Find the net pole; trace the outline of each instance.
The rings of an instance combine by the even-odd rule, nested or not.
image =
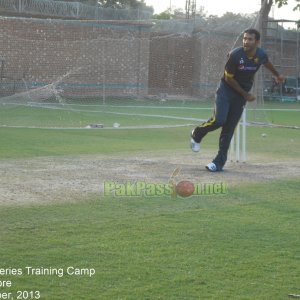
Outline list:
[[[234,148],[235,136],[234,138],[235,133],[234,133],[231,140],[230,147],[230,161],[233,162],[234,152]]]
[[[246,162],[247,157],[246,156],[246,107],[243,112],[242,119],[242,161],[245,162]]]
[[[106,103],[106,71],[105,56],[106,52],[105,50],[105,46],[104,44],[103,51],[103,89],[102,87],[103,95],[103,105],[107,104]]]
[[[238,123],[236,131],[236,161],[239,162],[240,160],[240,123]]]

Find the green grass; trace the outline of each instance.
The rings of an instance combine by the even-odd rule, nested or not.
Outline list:
[[[77,277],[66,275],[61,278],[54,276],[10,276],[14,286],[8,290],[36,289],[41,291],[43,299],[243,299],[285,299],[289,293],[300,294],[299,277],[300,207],[298,199],[299,182],[295,180],[287,180],[273,183],[234,187],[229,187],[229,194],[221,196],[202,196],[185,199],[177,198],[104,199],[100,197],[76,203],[9,207],[2,207],[0,214],[0,255],[2,268],[11,267],[22,268],[25,273],[25,266],[39,267],[66,268],[70,266],[81,268],[96,268],[96,275],[90,278],[86,276]]]
[[[45,156],[88,154],[111,154],[123,152],[138,152],[148,150],[186,149],[188,136],[192,127],[167,129],[125,130],[52,130],[0,127],[0,159]],[[177,118],[207,119],[211,114],[213,101],[203,101],[177,100],[162,102],[155,100],[134,101],[130,99],[124,102],[108,99],[107,106],[94,106],[95,101],[86,106],[81,106],[77,104],[62,106],[82,111],[56,110],[25,106],[0,105],[0,124],[19,126],[64,127],[84,127],[89,124],[102,123],[106,127],[111,127],[114,122],[120,122],[120,126],[169,125],[193,123],[198,124],[196,120],[184,120]],[[271,156],[274,148],[279,159],[298,157],[299,141],[299,130],[250,127],[247,131],[247,144],[248,152]],[[265,102],[264,109],[282,109],[278,111],[253,111],[253,104],[249,105],[247,116],[248,121],[254,120],[292,126],[300,126],[300,103],[285,103]],[[210,134],[205,139],[204,146],[211,150],[216,148],[218,131]],[[106,112],[129,113],[134,115],[117,115]],[[262,140],[261,133],[267,133],[267,137]],[[157,115],[175,117],[175,119],[171,118],[158,117]],[[119,107],[124,104],[131,107]]]
[[[52,130],[17,128],[0,128],[0,139],[1,143],[0,154],[0,159],[48,156],[92,154],[102,154],[137,153],[143,151],[161,151],[173,149],[179,151],[187,149],[189,141],[189,137],[192,127],[186,127],[182,128],[154,129],[116,130]],[[247,127],[247,150],[250,155],[255,154],[273,159],[288,159],[299,158],[300,141],[300,130],[296,129],[253,127]],[[216,149],[218,141],[219,129],[206,136],[202,144],[204,149]],[[268,136],[262,137],[263,132]]]
[[[26,106],[0,105],[0,125],[14,126],[33,127],[83,128],[90,124],[104,124],[105,127],[112,127],[113,123],[117,122],[124,126],[166,125],[176,125],[193,123],[198,123],[197,119],[206,120],[211,116],[213,108],[214,101],[168,101],[164,103],[148,101],[125,102],[111,105],[109,103],[105,106],[88,104],[84,105],[72,104],[74,105],[62,105],[52,104],[52,108],[60,108],[54,109]],[[263,112],[255,110],[253,105],[248,105],[249,110],[247,114],[247,121],[253,121],[268,122],[281,125],[300,126],[300,103],[265,103]]]
[[[13,288],[1,288],[0,293],[19,290],[41,290],[42,299],[56,300],[67,299],[226,299],[286,299],[288,294],[300,294],[299,278],[300,208],[298,193],[299,189],[299,178],[295,178],[259,184],[229,186],[229,191],[227,195],[195,196],[187,199],[164,197],[140,198],[104,198],[99,194],[92,198],[57,204],[35,204],[14,206],[0,205],[0,268],[22,268],[25,273],[25,266],[39,267],[66,268],[70,266],[96,269],[96,275],[90,278],[86,276],[19,276],[1,276],[0,280],[12,280]],[[3,163],[7,159],[20,159],[47,156],[69,156],[103,154],[109,156],[116,154],[126,156],[149,151],[174,155],[187,149],[191,127],[161,129],[107,130],[69,130],[14,128],[0,127],[0,158]],[[190,122],[172,119],[120,116],[116,120],[113,115],[83,112],[85,113],[2,106],[0,110],[1,124],[57,126],[77,126],[92,122],[112,124],[117,121],[122,125],[157,124],[181,124]],[[264,161],[299,161],[300,133],[298,129],[281,128],[247,127],[247,149],[250,160],[254,157]],[[183,109],[167,109],[164,102],[160,108],[134,108],[131,112],[202,118],[208,118],[211,110]],[[300,126],[299,111],[267,111],[264,120],[271,118],[274,123]],[[208,134],[202,144],[203,149],[217,151],[219,130]],[[298,103],[289,104],[267,103],[266,108],[299,108]],[[190,107],[210,107],[211,102],[191,102]],[[110,111],[125,112],[123,108],[109,107]],[[179,101],[177,105],[186,105]]]
[[[183,140],[182,136],[189,136],[189,129],[185,128],[175,129],[123,130],[53,130],[31,129],[0,128],[0,134],[1,140],[5,141],[0,149],[0,158],[15,158],[45,156],[67,155],[88,154],[111,154],[129,152],[138,152],[148,150],[159,150],[169,149],[168,141],[174,146],[180,148],[187,142]]]
[[[258,155],[262,158],[264,157],[268,160],[276,161],[289,160],[296,159],[294,160],[299,160],[300,138],[300,130],[298,129],[272,128],[258,127],[251,127],[247,129],[247,149],[248,155]],[[266,136],[262,137],[264,133]]]

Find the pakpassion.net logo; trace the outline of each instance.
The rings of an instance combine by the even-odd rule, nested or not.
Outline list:
[[[223,182],[205,183],[194,183],[188,180],[182,180],[177,183],[175,177],[180,173],[180,169],[178,167],[173,173],[167,183],[151,183],[140,180],[134,181],[128,181],[124,183],[120,183],[116,181],[105,181],[104,183],[103,190],[104,196],[123,197],[138,197],[142,196],[146,197],[165,196],[178,197],[176,196],[185,197],[205,195],[210,195],[227,194],[228,190],[227,188],[227,184]]]

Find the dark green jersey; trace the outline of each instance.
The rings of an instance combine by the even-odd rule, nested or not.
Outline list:
[[[268,57],[265,51],[261,48],[257,48],[254,57],[248,57],[246,53],[243,48],[244,47],[240,47],[232,50],[228,55],[228,60],[225,66],[225,70],[224,75],[235,79],[240,85],[244,90],[248,92],[252,87],[254,80],[254,76],[262,64],[268,63]],[[226,83],[223,75],[222,81]]]

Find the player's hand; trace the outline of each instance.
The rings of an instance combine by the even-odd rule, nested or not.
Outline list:
[[[248,102],[252,102],[256,99],[254,95],[250,94],[248,94],[245,96],[245,100]]]
[[[275,80],[277,84],[281,84],[284,83],[285,79],[286,78],[282,75],[279,75],[275,77]]]

